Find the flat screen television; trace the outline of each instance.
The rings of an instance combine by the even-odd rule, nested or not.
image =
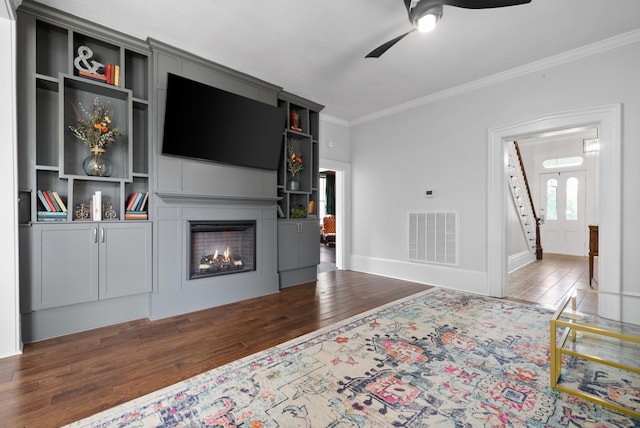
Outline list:
[[[283,148],[283,135],[286,117],[284,109],[222,90],[211,86],[169,73],[167,85],[166,104],[162,150],[163,154],[211,161],[224,164],[271,170],[277,170]]]

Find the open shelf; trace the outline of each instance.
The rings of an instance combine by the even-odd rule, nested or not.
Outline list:
[[[277,177],[279,204],[282,213],[278,213],[278,219],[298,219],[317,218],[317,211],[319,172],[319,152],[317,139],[319,130],[319,112],[323,107],[290,94],[283,93],[279,101],[279,106],[284,108],[287,114],[287,119],[284,137],[284,148]],[[288,159],[292,153],[302,159],[303,169],[294,175],[296,183],[292,184],[293,177],[288,167]]]
[[[38,190],[56,192],[63,200],[70,212],[80,204],[87,204],[96,191],[101,191],[117,211],[119,219],[123,219],[124,200],[132,191],[148,193],[150,182],[150,67],[148,46],[143,42],[117,35],[80,24],[75,19],[47,16],[48,9],[26,2],[22,7],[19,15],[21,34],[34,34],[20,39],[20,67],[22,79],[21,90],[24,99],[35,100],[32,104],[23,103],[20,113],[21,126],[19,167],[20,171],[20,187],[25,190],[21,197],[30,197],[30,203],[21,205],[29,208],[29,222],[38,222],[44,218],[37,214],[44,209],[38,197]],[[105,156],[113,162],[113,172],[108,176],[87,176],[81,164],[90,154],[90,147],[75,136],[68,126],[76,126],[79,117],[88,119],[82,108],[90,112],[95,98],[112,108],[110,128],[118,128],[121,133],[112,144],[107,146]],[[80,71],[92,70],[104,75],[107,63],[120,68],[120,85],[83,75]],[[66,218],[59,217],[56,221],[75,221],[72,213]],[[95,68],[94,61],[105,66]]]
[[[110,158],[114,165],[114,171],[110,177],[93,177],[102,180],[107,179],[107,181],[123,179],[130,180],[131,176],[131,132],[133,128],[131,122],[131,92],[111,85],[91,82],[84,78],[65,75],[60,76],[62,92],[60,97],[62,101],[60,123],[61,134],[59,138],[60,144],[60,153],[61,177],[87,177],[82,168],[83,159],[90,155],[89,148],[69,130],[69,126],[76,126],[79,117],[87,119],[85,112],[90,112],[95,99],[100,103],[111,107],[112,111],[110,127],[119,129],[123,136],[117,137],[114,143],[107,147],[106,155]]]

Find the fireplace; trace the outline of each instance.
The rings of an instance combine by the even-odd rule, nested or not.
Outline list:
[[[256,271],[256,220],[242,220],[240,221],[189,221],[190,237],[189,279],[195,279],[253,271]]]

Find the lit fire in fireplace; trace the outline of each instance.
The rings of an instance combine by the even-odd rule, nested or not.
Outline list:
[[[216,249],[214,253],[209,255],[206,255],[201,258],[199,267],[201,272],[211,272],[242,269],[244,264],[240,256],[232,255],[231,254],[228,246],[222,254]]]
[[[221,275],[256,271],[256,222],[252,220],[212,220],[208,221],[189,221],[190,233],[189,246],[189,279],[199,279]]]

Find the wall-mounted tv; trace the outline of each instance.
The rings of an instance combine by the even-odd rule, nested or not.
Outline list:
[[[211,86],[169,73],[168,76],[162,154],[212,161],[230,165],[250,167],[277,171],[283,147],[283,135],[286,117],[284,109],[222,90]]]

